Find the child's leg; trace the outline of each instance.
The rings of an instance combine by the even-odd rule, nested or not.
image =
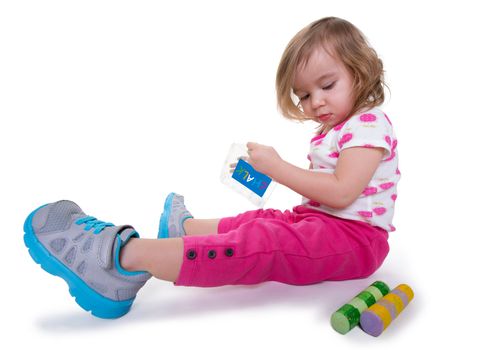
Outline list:
[[[148,271],[156,278],[168,281],[175,282],[178,276],[182,264],[184,247],[182,238],[159,239],[147,239],[131,238],[129,242],[120,250],[120,264],[126,271]]]
[[[127,245],[123,247],[120,253],[120,263],[123,268],[130,271],[147,271],[157,278],[164,280],[175,282],[180,271],[185,254],[184,249],[184,241],[180,238],[175,238],[156,240],[158,239],[140,239],[132,238]],[[199,219],[189,218],[184,221],[183,226],[187,236],[200,236],[213,235],[230,231],[256,219],[274,219],[278,221],[289,222],[293,222],[293,216],[291,212],[287,211],[284,213],[278,210],[269,209],[267,210],[260,209],[246,212],[235,217],[219,219]],[[194,257],[186,252],[187,261],[196,259],[196,252]],[[208,252],[209,259],[213,259],[211,253]]]
[[[120,262],[124,269],[134,271],[145,270],[160,279],[174,282],[178,285],[207,287],[240,284],[255,284],[267,281],[276,281],[290,284],[301,285],[315,283],[326,280],[340,280],[367,277],[380,266],[388,252],[387,233],[375,229],[364,223],[321,217],[308,217],[298,222],[290,224],[280,220],[254,219],[225,234],[196,236],[158,240],[133,238],[121,249]]]
[[[218,226],[221,219],[197,219],[192,218],[186,219],[183,223],[183,227],[185,231],[186,235],[192,236],[195,235],[201,235],[218,234]]]
[[[238,228],[222,234],[202,236],[183,236],[183,261],[174,285],[208,287],[241,284],[256,284],[267,281],[276,281],[289,284],[298,285],[317,283],[326,280],[341,280],[367,277],[379,267],[387,254],[388,248],[386,231],[377,230],[365,223],[315,216],[308,216],[297,222],[289,223],[281,220],[260,218],[246,222]],[[222,220],[219,231],[221,233]]]

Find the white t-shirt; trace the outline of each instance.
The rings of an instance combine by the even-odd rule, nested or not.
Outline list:
[[[395,203],[397,196],[397,184],[401,176],[398,167],[397,141],[390,121],[386,114],[378,108],[374,108],[354,115],[344,122],[338,125],[325,134],[318,135],[311,140],[308,158],[312,164],[312,171],[334,174],[339,155],[342,150],[352,147],[379,147],[385,149],[384,156],[371,180],[360,196],[349,206],[343,209],[335,209],[320,203],[315,202],[303,197],[302,205],[342,218],[367,222],[374,226],[378,226],[388,231],[396,230],[392,224]]]

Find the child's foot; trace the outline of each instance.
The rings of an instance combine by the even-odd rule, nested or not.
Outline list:
[[[116,318],[122,316],[128,312],[139,290],[152,275],[142,271],[128,272],[121,267],[119,261],[120,250],[128,241],[132,237],[139,237],[138,233],[130,226],[115,226],[110,223],[103,222],[85,214],[77,204],[66,200],[42,206],[31,213],[27,218],[24,225],[24,241],[33,260],[49,273],[63,278],[69,286],[70,293],[82,308],[100,318]]]
[[[175,193],[170,193],[165,201],[164,207],[164,211],[161,216],[159,229],[158,238],[162,238],[181,237],[185,235],[185,231],[183,225],[184,221],[189,218],[194,218],[191,214],[186,208],[184,204],[184,197]]]

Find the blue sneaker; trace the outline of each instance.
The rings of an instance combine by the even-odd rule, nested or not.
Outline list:
[[[194,218],[191,214],[186,208],[184,204],[184,197],[175,193],[170,193],[166,199],[164,205],[164,211],[161,216],[160,221],[158,236],[158,238],[162,238],[181,237],[185,235],[185,231],[183,227],[184,221],[189,218]]]
[[[102,318],[114,318],[121,317],[129,311],[139,290],[151,276],[148,272],[140,271],[130,272],[125,270],[120,266],[119,257],[120,250],[128,241],[132,237],[139,237],[138,233],[130,226],[115,226],[111,223],[106,223],[84,213],[79,206],[72,202],[64,200],[42,206],[31,213],[27,218],[24,225],[24,241],[33,260],[49,273],[62,278],[68,283],[70,293],[81,307],[95,316]]]

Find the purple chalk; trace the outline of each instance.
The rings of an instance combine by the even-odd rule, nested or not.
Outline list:
[[[397,315],[397,313],[395,305],[391,302],[387,300],[383,299],[382,299],[376,303],[383,306],[388,310],[388,311],[391,317],[391,319],[395,319]]]
[[[366,310],[361,314],[360,319],[360,325],[363,330],[367,333],[371,335],[376,337],[380,335],[382,333],[383,329],[383,322],[379,316],[378,316],[374,313],[370,311]]]
[[[400,290],[398,289],[394,289],[394,290],[390,292],[393,293],[399,296],[401,299],[403,303],[404,307],[408,305],[409,301],[409,300],[406,294]]]

